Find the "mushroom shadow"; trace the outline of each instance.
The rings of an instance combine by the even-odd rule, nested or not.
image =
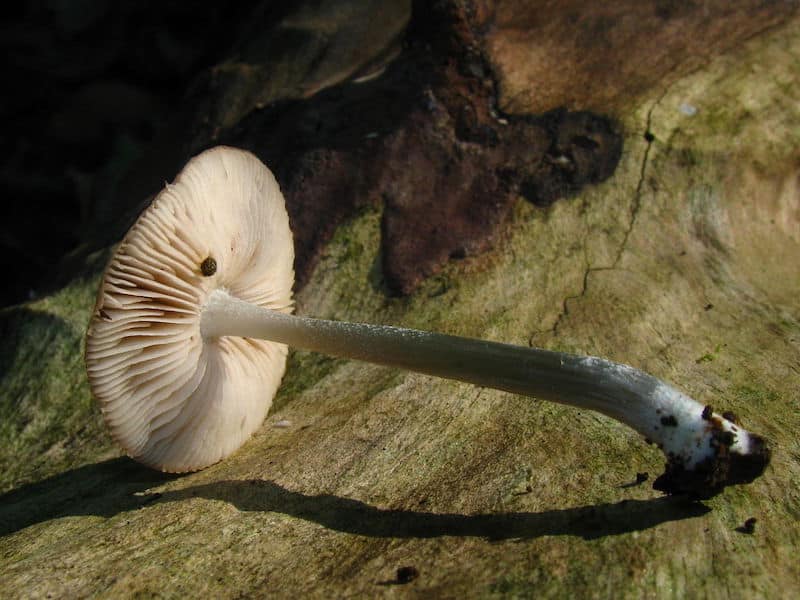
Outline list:
[[[228,480],[160,493],[142,494],[145,490],[182,476],[162,474],[141,466],[127,458],[120,458],[81,467],[7,493],[0,497],[0,537],[36,524],[63,517],[94,515],[108,518],[155,503],[178,502],[197,497],[228,502],[242,511],[274,512],[315,523],[332,530],[363,536],[393,538],[482,537],[490,540],[529,539],[545,536],[576,536],[587,540],[651,528],[666,522],[700,517],[711,511],[707,506],[673,497],[662,497],[646,500],[623,500],[619,502],[544,511],[477,514],[437,513],[412,510],[379,508],[361,501],[327,494],[311,495],[289,490],[273,482],[261,480]]]
[[[258,480],[232,481],[228,480],[167,492],[153,500],[157,502],[174,502],[198,497],[229,502],[242,511],[274,512],[316,523],[332,530],[369,537],[390,538],[482,537],[491,540],[530,539],[546,536],[576,536],[587,540],[648,529],[666,522],[700,517],[711,511],[707,506],[678,497],[666,496],[645,500],[623,500],[619,502],[537,512],[519,512],[476,514],[438,513],[399,509],[386,509],[375,507],[361,501],[327,494],[309,495],[286,489],[270,481]]]
[[[152,487],[180,477],[176,475],[164,474],[142,466],[128,458],[118,458],[73,469],[35,483],[24,485],[0,496],[0,536],[5,536],[35,524],[63,517],[93,515],[107,517],[139,508],[153,501],[155,495],[141,496],[140,493]]]

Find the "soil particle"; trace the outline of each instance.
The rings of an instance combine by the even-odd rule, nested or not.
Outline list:
[[[398,584],[406,584],[411,582],[419,577],[419,573],[418,569],[413,566],[404,566],[397,569],[396,574],[396,580]]]
[[[201,273],[206,277],[212,276],[216,273],[217,267],[217,261],[212,257],[210,256],[203,260],[200,266]]]
[[[731,411],[726,411],[722,413],[722,417],[728,421],[735,424],[738,424],[738,418],[736,414]]]
[[[624,488],[629,488],[638,486],[645,482],[649,479],[649,472],[637,472],[634,481],[624,484],[619,487]]]
[[[757,520],[755,517],[751,517],[746,519],[743,525],[736,528],[737,532],[746,534],[751,535],[755,532],[755,527]]]
[[[750,433],[750,452],[746,455],[729,452],[734,437],[728,432],[721,430],[721,423],[711,420],[715,428],[711,443],[714,454],[695,466],[692,470],[687,470],[681,457],[673,454],[669,455],[665,468],[665,472],[654,481],[653,488],[671,495],[682,494],[693,500],[709,498],[719,493],[725,486],[748,483],[761,475],[769,463],[771,456],[771,451],[766,442],[759,436]]]

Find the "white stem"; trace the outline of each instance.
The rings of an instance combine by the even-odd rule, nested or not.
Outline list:
[[[769,457],[762,439],[749,433],[653,376],[629,366],[602,359],[388,326],[332,321],[289,315],[248,304],[218,289],[210,295],[201,319],[201,333],[206,338],[233,336],[267,339],[303,349],[390,366],[571,405],[600,412],[626,424],[659,446],[669,458],[672,471],[706,471],[710,460],[715,462],[723,446],[725,455],[762,457],[761,473]]]

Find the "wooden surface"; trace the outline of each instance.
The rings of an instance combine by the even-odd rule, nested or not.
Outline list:
[[[520,199],[498,245],[488,253],[451,263],[408,298],[387,298],[378,281],[381,208],[367,208],[339,227],[298,299],[298,313],[328,318],[380,322],[603,356],[645,369],[720,410],[736,411],[744,426],[767,437],[775,447],[772,465],[755,484],[730,489],[700,506],[665,498],[648,486],[664,465],[660,454],[627,428],[595,414],[502,393],[302,352],[293,353],[272,413],[255,437],[230,459],[195,475],[164,477],[117,456],[89,399],[79,352],[96,281],[77,281],[51,298],[4,312],[3,369],[0,373],[2,489],[0,503],[0,597],[405,597],[790,598],[800,593],[799,533],[800,501],[800,322],[800,97],[800,23],[795,17],[765,30],[665,83],[654,82],[614,115],[625,129],[624,151],[616,172],[609,180],[542,210]],[[413,566],[419,576],[401,584],[396,570]],[[736,531],[750,517],[758,519],[752,534]],[[644,471],[651,481],[629,486]]]

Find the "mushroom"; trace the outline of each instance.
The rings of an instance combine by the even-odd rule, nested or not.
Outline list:
[[[90,385],[114,438],[131,457],[149,466],[169,472],[197,471],[226,457],[244,443],[263,422],[284,371],[288,346],[400,368],[594,410],[625,423],[656,445],[667,455],[666,472],[655,481],[655,489],[701,497],[713,496],[726,485],[750,482],[763,472],[771,454],[764,440],[658,379],[632,367],[603,359],[388,326],[332,321],[292,315],[293,243],[283,197],[270,170],[249,152],[220,146],[196,155],[146,209],[118,247],[105,272],[87,334],[85,358]]]

